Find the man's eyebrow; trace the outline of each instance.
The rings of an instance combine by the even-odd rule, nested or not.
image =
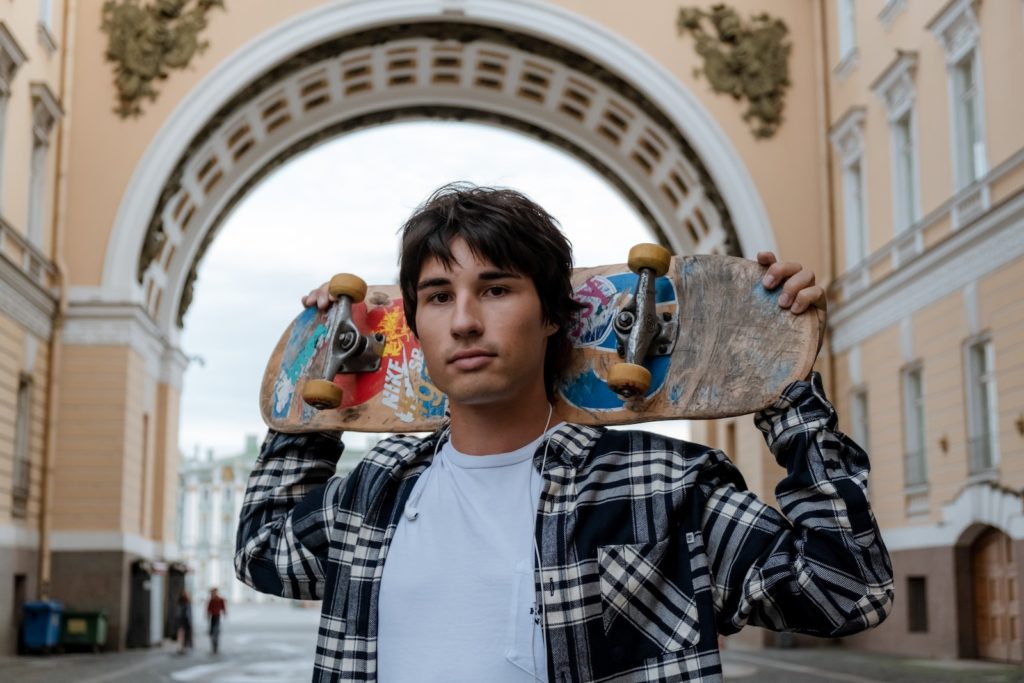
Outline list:
[[[520,279],[523,277],[521,274],[511,271],[494,270],[481,272],[478,279],[485,281],[493,281],[505,279]],[[435,277],[422,280],[416,286],[417,291],[434,287],[451,286],[451,279],[444,277]]]
[[[480,274],[479,279],[488,281],[506,279],[520,279],[524,276],[520,274],[512,271],[499,271],[486,271]]]
[[[417,291],[433,287],[443,286],[452,284],[451,283],[450,279],[441,277],[437,277],[433,278],[425,279],[419,282],[416,287]]]

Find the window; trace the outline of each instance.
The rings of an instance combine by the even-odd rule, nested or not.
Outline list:
[[[845,224],[846,264],[847,269],[853,268],[866,258],[868,251],[865,217],[865,202],[862,163],[859,159],[846,167],[844,171],[844,202]]]
[[[871,85],[872,89],[886,107],[891,139],[892,186],[894,231],[897,236],[916,223],[920,216],[919,205],[919,188],[916,144],[914,107],[916,98],[915,78],[918,59],[918,52],[897,50],[895,57],[879,78]]]
[[[863,130],[866,114],[865,107],[852,107],[834,125],[830,133],[830,139],[836,151],[842,167],[842,185],[845,243],[845,263],[848,270],[858,265],[868,255],[868,243],[866,225],[866,200],[864,188],[864,153]]]
[[[919,217],[919,196],[915,138],[913,131],[912,112],[908,112],[894,121],[892,126],[894,161],[894,200],[895,228],[897,233],[903,232],[915,224]]]
[[[928,630],[927,585],[926,577],[916,576],[908,576],[907,581],[908,629],[908,631],[918,633],[926,633]]]
[[[26,60],[26,56],[16,42],[4,23],[0,21],[0,213],[2,213],[3,205],[2,189],[4,185],[3,180],[3,172],[4,144],[6,125],[6,112],[14,77],[21,64]]]
[[[987,163],[984,142],[983,91],[980,60],[980,27],[975,11],[981,6],[971,0],[951,0],[927,27],[940,42],[945,53],[948,76],[955,190],[962,190],[985,176]],[[990,199],[983,195],[978,202],[984,210]],[[954,218],[957,211],[954,206]]]
[[[31,87],[33,110],[32,126],[33,140],[29,181],[29,194],[27,236],[30,242],[38,247],[42,241],[47,172],[51,131],[62,113],[61,109],[52,93],[45,84],[33,83]]]
[[[957,189],[964,188],[982,177],[986,171],[986,155],[981,126],[981,100],[978,85],[977,56],[976,51],[971,51],[953,67],[955,156]]]
[[[856,49],[855,0],[838,0],[837,12],[838,16],[839,48],[839,57],[841,61],[850,56]]]
[[[919,365],[907,368],[903,371],[904,443],[905,486],[909,487],[927,484],[925,437],[925,420],[922,369]]]
[[[997,431],[996,385],[994,366],[994,352],[991,340],[986,338],[967,345],[966,353],[968,413],[968,442],[969,470],[972,474],[984,472],[993,469],[998,462]]]
[[[30,432],[32,400],[32,378],[26,374],[22,374],[19,379],[16,408],[16,417],[14,441],[14,455],[12,483],[12,516],[18,518],[26,518],[30,487]]]

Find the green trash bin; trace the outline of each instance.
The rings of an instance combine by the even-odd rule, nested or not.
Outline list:
[[[61,644],[66,648],[84,648],[97,652],[106,644],[107,636],[107,612],[101,611],[66,611],[63,616],[61,634]]]

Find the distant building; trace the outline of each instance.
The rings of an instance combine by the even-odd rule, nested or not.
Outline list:
[[[176,526],[176,537],[181,559],[188,567],[187,586],[195,599],[205,599],[211,587],[216,587],[229,603],[266,601],[272,598],[255,591],[237,580],[234,575],[233,559],[237,526],[248,477],[259,454],[259,441],[256,434],[248,434],[243,452],[223,457],[215,457],[211,449],[201,456],[198,450],[192,457],[182,457],[179,474]],[[345,457],[339,462],[338,473],[343,474],[351,470],[363,454],[346,451]]]

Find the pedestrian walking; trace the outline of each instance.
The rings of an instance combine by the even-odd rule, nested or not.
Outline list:
[[[222,617],[226,617],[226,601],[220,596],[217,587],[211,587],[210,594],[206,608],[206,612],[209,625],[209,634],[211,643],[211,647],[213,654],[217,654],[219,649],[219,641],[221,622]]]
[[[177,627],[178,654],[185,654],[185,652],[192,649],[193,645],[192,608],[190,596],[186,590],[182,590],[179,596],[175,615]]]

